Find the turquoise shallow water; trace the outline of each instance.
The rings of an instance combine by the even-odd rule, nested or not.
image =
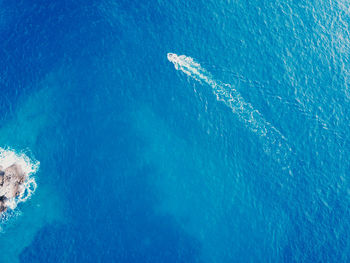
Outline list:
[[[0,262],[345,262],[349,261],[349,140],[349,71],[349,11],[346,3],[339,1],[149,1],[100,0],[90,4],[85,1],[0,0],[0,147],[26,153],[40,162],[40,168],[34,176],[38,186],[31,198],[18,206],[10,218],[1,224],[0,243]],[[169,52],[177,55],[176,59],[166,57]]]

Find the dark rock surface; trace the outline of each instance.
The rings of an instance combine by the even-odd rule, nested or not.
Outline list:
[[[20,195],[24,188],[23,185],[24,181],[25,183],[26,176],[19,165],[15,164],[14,164],[4,169],[0,165],[0,213],[6,211],[8,207],[7,202],[12,199]]]

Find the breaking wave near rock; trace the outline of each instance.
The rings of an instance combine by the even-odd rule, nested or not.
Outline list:
[[[172,53],[168,53],[167,56],[168,60],[174,64],[176,70],[180,70],[188,76],[195,80],[208,85],[212,88],[212,90],[218,101],[220,101],[230,108],[240,121],[244,124],[246,128],[259,135],[262,141],[264,151],[271,156],[285,168],[290,168],[290,162],[288,161],[292,150],[283,134],[263,117],[261,113],[253,107],[250,103],[246,102],[239,92],[235,88],[228,84],[223,83],[214,79],[211,74],[201,67],[201,65],[193,60],[193,58],[183,55],[179,55]]]
[[[15,210],[18,204],[28,200],[36,190],[37,186],[34,175],[39,168],[39,162],[29,157],[24,152],[19,152],[19,153],[12,149],[6,149],[0,148],[0,214],[1,222],[7,219],[8,215]]]

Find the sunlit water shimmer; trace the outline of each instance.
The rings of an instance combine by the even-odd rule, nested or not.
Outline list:
[[[155,263],[195,262],[200,263],[263,262],[350,262],[350,256],[350,125],[349,31],[350,15],[347,1],[284,1],[150,0],[73,0],[0,0],[0,148],[0,161],[20,161],[31,174],[27,183],[28,191],[16,201],[1,224],[0,243],[0,263],[150,262]]]

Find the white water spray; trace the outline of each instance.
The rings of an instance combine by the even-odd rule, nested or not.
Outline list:
[[[37,185],[35,179],[33,176],[39,168],[40,162],[31,159],[24,153],[18,153],[12,149],[4,149],[0,147],[0,166],[4,169],[11,166],[11,165],[16,164],[20,166],[22,170],[26,175],[26,180],[20,188],[19,195],[6,201],[6,205],[9,209],[14,210],[19,203],[27,201],[32,195],[36,191]],[[0,220],[6,218],[6,214],[2,214]]]

